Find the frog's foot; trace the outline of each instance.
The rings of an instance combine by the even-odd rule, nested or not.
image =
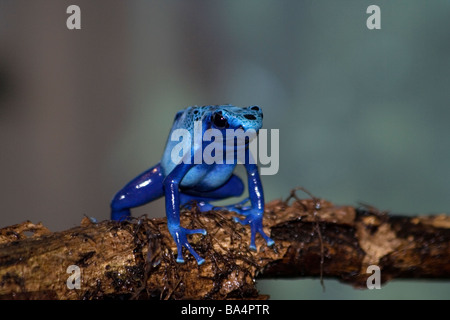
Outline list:
[[[204,212],[212,210],[216,207],[214,206],[209,203],[205,201],[199,201],[195,204],[197,204],[197,208],[198,208],[200,212]]]
[[[198,233],[203,234],[201,235],[206,235],[207,233],[205,229],[186,229],[180,226],[176,227],[172,226],[173,227],[169,226],[169,230],[176,244],[177,248],[177,257],[176,261],[179,263],[184,263],[184,259],[183,257],[182,250],[183,246],[189,250],[189,251],[194,257],[197,261],[198,265],[201,265],[205,260],[198,255],[187,240],[187,235]]]
[[[251,211],[251,206],[243,206],[250,200],[249,198],[245,198],[245,199],[238,203],[237,204],[229,205],[222,207],[230,211],[232,211],[245,216],[249,215]]]
[[[112,210],[111,213],[111,220],[116,221],[123,221],[128,220],[131,216],[130,209],[123,209],[121,210]]]
[[[200,212],[204,212],[217,209],[225,209],[231,211],[237,212],[241,214],[245,214],[244,212],[238,211],[238,210],[251,208],[249,207],[242,207],[241,203],[236,204],[234,205],[221,206],[217,206],[213,205],[207,201],[202,199],[199,200],[195,199],[194,202],[192,200],[183,205],[186,209],[191,209],[196,206]],[[244,203],[249,200],[245,200],[245,202],[241,202]]]
[[[246,217],[242,219],[235,217],[233,219],[234,221],[243,225],[250,225],[251,233],[251,239],[249,249],[256,251],[256,247],[255,242],[256,233],[260,234],[266,242],[269,247],[273,245],[274,241],[264,233],[262,221],[263,219],[263,213],[257,212],[257,210],[251,208],[246,210],[240,209],[245,213],[241,213]]]

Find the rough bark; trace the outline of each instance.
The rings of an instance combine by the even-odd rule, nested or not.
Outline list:
[[[175,263],[176,247],[168,232],[165,219],[136,218],[127,222],[104,221],[96,224],[85,218],[80,226],[61,232],[52,233],[40,224],[24,223],[0,229],[0,298],[7,299],[206,299],[261,298],[255,286],[255,279],[263,277],[318,277],[335,278],[357,287],[365,287],[368,276],[367,267],[374,264],[380,267],[382,283],[394,278],[433,278],[446,280],[450,278],[450,217],[445,215],[407,217],[387,214],[370,207],[336,206],[327,201],[314,198],[299,200],[293,191],[290,198],[295,198],[293,202],[278,200],[267,203],[264,221],[266,231],[277,242],[271,248],[257,235],[257,253],[249,250],[250,228],[232,222],[233,213],[221,210],[200,213],[195,209],[182,211],[182,226],[190,228],[206,228],[208,235],[193,235],[190,240],[194,248],[206,261],[200,267],[188,252],[184,252],[185,264]],[[68,289],[67,280],[71,275],[66,269],[72,265],[79,266],[81,273],[81,289]]]

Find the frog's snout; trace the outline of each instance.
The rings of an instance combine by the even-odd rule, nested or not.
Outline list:
[[[253,105],[255,106],[250,106],[246,108],[249,109],[253,111],[255,111],[259,114],[257,115],[260,115],[262,119],[263,118],[263,114],[262,110],[259,106]],[[256,120],[256,117],[252,115],[248,115],[244,117],[248,119],[249,120]],[[247,117],[248,116],[250,117]]]

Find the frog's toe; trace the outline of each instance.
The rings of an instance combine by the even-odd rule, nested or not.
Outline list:
[[[246,216],[249,214],[250,214],[252,207],[250,206],[245,206],[243,205],[249,201],[249,198],[247,198],[242,201],[236,204],[224,206],[223,208],[236,213]]]
[[[229,211],[237,213],[244,216],[247,216],[251,214],[251,209],[253,209],[249,206],[244,207],[240,207],[233,205],[225,207],[225,209],[229,210]]]
[[[256,231],[257,232],[261,235],[266,242],[267,246],[271,247],[270,246],[274,245],[275,242],[268,236],[265,233],[263,229],[262,225],[263,224],[259,225]]]
[[[273,246],[275,242],[268,236],[266,234],[263,229],[262,220],[262,216],[258,214],[252,212],[249,214],[243,219],[236,217],[233,218],[233,221],[242,225],[250,225],[251,235],[251,239],[249,248],[252,250],[256,251],[255,238],[256,240],[256,234],[259,233],[266,242],[268,247]]]
[[[205,229],[187,229],[180,227],[173,227],[175,228],[168,227],[176,244],[177,248],[177,256],[176,261],[179,263],[184,263],[185,261],[183,257],[182,250],[184,246],[194,257],[200,266],[205,260],[197,254],[197,253],[192,247],[190,243],[188,242],[187,235],[199,233],[205,236],[207,233]]]
[[[207,233],[208,232],[204,229],[184,229],[186,234],[194,234],[199,233],[203,235],[206,235]]]
[[[233,221],[236,223],[238,223],[242,225],[247,225],[249,224],[249,220],[247,218],[241,219],[237,217],[233,217]]]
[[[273,246],[275,242],[269,237],[265,234],[265,233],[262,229],[258,231],[266,242],[267,246],[271,247],[272,246]]]
[[[195,250],[192,247],[189,242],[186,241],[184,244],[184,248],[185,246],[194,257],[196,260],[198,265],[199,265],[203,264],[205,260],[197,254]]]

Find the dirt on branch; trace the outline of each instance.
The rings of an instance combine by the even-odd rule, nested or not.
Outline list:
[[[200,267],[188,252],[184,250],[185,264],[176,263],[176,246],[168,231],[165,218],[151,219],[143,217],[124,222],[105,221],[95,224],[85,217],[80,226],[61,232],[51,232],[42,225],[28,222],[0,229],[0,298],[5,299],[228,299],[263,298],[255,288],[255,278],[314,277],[335,278],[357,287],[366,287],[368,265],[375,265],[380,268],[382,282],[397,278],[432,278],[446,280],[450,278],[450,217],[445,215],[407,217],[387,214],[370,207],[337,206],[327,201],[314,198],[298,199],[293,191],[289,201],[276,200],[266,204],[264,223],[266,232],[275,240],[275,246],[267,247],[263,239],[257,234],[257,252],[249,250],[250,228],[232,222],[233,213],[222,210],[201,213],[195,209],[182,211],[181,224],[187,228],[206,228],[208,235],[192,235],[190,241],[194,248],[206,261]],[[80,289],[74,288],[76,276],[70,266],[79,267]]]

